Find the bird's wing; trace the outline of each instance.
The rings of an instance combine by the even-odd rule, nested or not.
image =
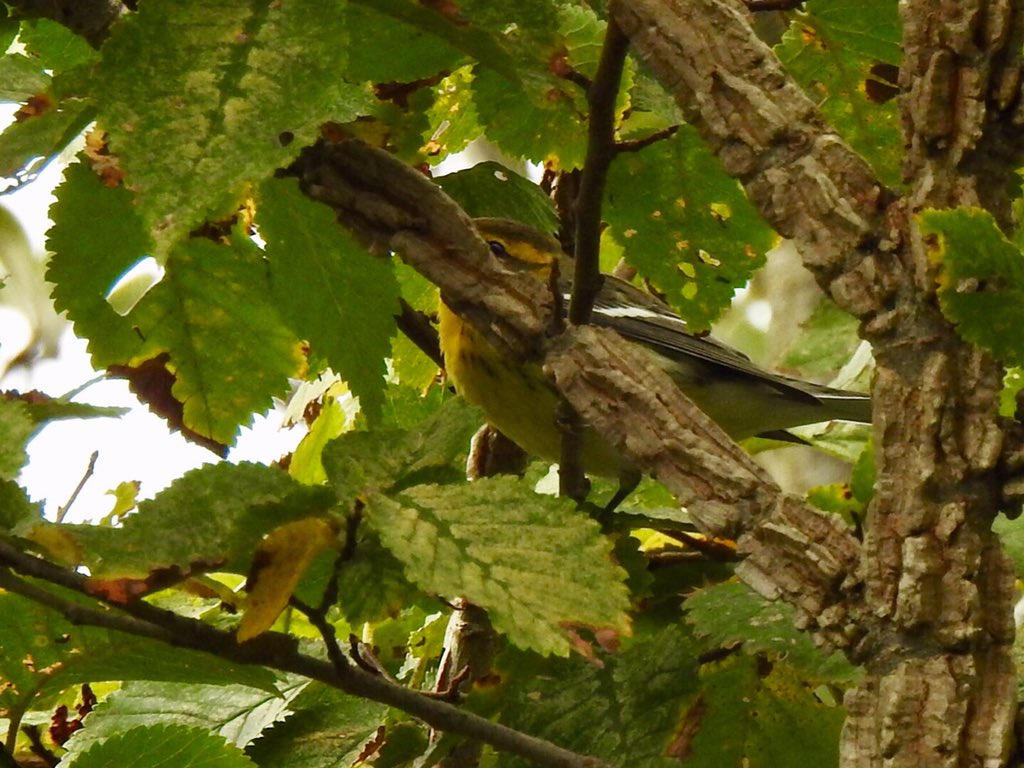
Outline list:
[[[615,277],[606,275],[604,284],[595,301],[593,316],[593,324],[611,328],[627,338],[644,343],[667,357],[684,362],[695,359],[727,370],[738,376],[750,376],[792,398],[815,402],[819,399],[798,381],[766,371],[755,364],[741,352],[708,335],[695,335],[688,328],[686,322],[654,297]]]

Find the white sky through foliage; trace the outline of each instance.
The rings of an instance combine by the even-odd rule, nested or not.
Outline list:
[[[141,484],[140,498],[150,498],[189,469],[217,460],[211,452],[169,432],[163,420],[148,411],[130,392],[125,381],[105,379],[91,385],[73,399],[79,402],[130,408],[130,413],[119,419],[68,420],[49,423],[29,444],[29,462],[19,479],[34,500],[44,502],[50,519],[66,503],[85,473],[93,450],[99,454],[92,474],[68,514],[67,521],[99,519],[111,510],[114,499],[106,493],[123,481],[138,480]],[[11,368],[0,381],[0,390],[40,391],[55,398],[81,386],[98,376],[90,364],[85,342],[75,337],[68,324],[60,338],[58,355]],[[0,196],[0,205],[14,213],[21,223],[38,258],[44,258],[45,233],[50,224],[46,215],[62,170],[53,164],[31,183],[10,194]],[[228,456],[231,461],[255,460],[268,463],[293,450],[305,430],[298,428],[281,430],[281,413],[273,410],[267,417],[258,418],[251,429],[243,430],[237,445]],[[10,308],[6,289],[0,291],[0,370],[5,370],[11,358],[17,356],[30,340],[31,328],[21,313]],[[4,103],[0,127],[7,125],[15,107]],[[5,263],[0,263],[0,276],[10,272]]]

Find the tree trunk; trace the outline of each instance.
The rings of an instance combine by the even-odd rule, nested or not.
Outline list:
[[[1003,502],[1003,457],[1020,449],[996,416],[1003,368],[987,355],[965,344],[939,310],[935,293],[937,266],[930,260],[913,216],[924,207],[984,205],[1006,224],[1009,213],[1009,175],[1019,164],[1021,14],[1018,2],[902,3],[905,58],[901,79],[907,193],[901,198],[887,191],[829,128],[749,27],[746,9],[737,2],[641,0],[611,6],[639,56],[655,71],[771,224],[798,244],[807,266],[841,307],[857,315],[878,361],[874,386],[877,483],[857,572],[849,575],[840,612],[850,616],[846,651],[867,669],[864,681],[847,695],[848,718],[842,744],[843,766],[973,766],[1006,764],[1016,709],[1015,673],[1011,657],[1014,569],[990,529]]]

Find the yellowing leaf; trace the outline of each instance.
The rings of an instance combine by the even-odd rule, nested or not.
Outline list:
[[[301,483],[308,485],[321,485],[327,480],[321,459],[321,455],[325,445],[351,427],[352,417],[334,397],[326,396],[321,410],[314,421],[309,431],[296,448],[289,466],[289,474]]]
[[[25,537],[37,545],[43,548],[49,557],[56,562],[68,565],[77,565],[82,562],[82,550],[81,545],[65,528],[46,521],[38,521],[27,533]]]
[[[331,523],[322,518],[307,518],[282,525],[270,532],[257,548],[247,582],[248,595],[244,607],[245,612],[237,633],[238,642],[243,642],[263,633],[272,625],[286,605],[300,579],[315,556],[333,546],[336,539],[336,532]]]
[[[137,507],[137,497],[140,490],[140,481],[134,480],[121,482],[113,489],[107,491],[107,495],[114,497],[114,504],[112,509],[103,519],[104,524],[111,524]]]

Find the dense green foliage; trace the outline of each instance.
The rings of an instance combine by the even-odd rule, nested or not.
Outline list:
[[[794,628],[788,608],[762,600],[732,579],[729,559],[702,555],[675,535],[687,520],[652,483],[605,529],[573,503],[534,491],[543,468],[532,466],[525,478],[464,479],[465,454],[482,417],[435,382],[436,367],[395,328],[400,298],[429,313],[437,299],[433,288],[396,258],[368,254],[317,204],[276,173],[319,137],[354,134],[428,170],[484,137],[506,157],[440,178],[440,186],[474,216],[501,214],[553,231],[559,213],[541,187],[529,181],[528,160],[566,178],[584,161],[588,110],[583,80],[593,77],[605,30],[602,3],[564,0],[422,4],[409,0],[220,2],[141,0],[97,50],[54,21],[0,19],[0,99],[23,105],[17,120],[0,135],[0,174],[23,184],[86,130],[89,142],[66,172],[51,213],[48,271],[56,304],[86,340],[95,368],[126,376],[175,428],[222,454],[251,418],[292,395],[296,380],[341,377],[308,407],[310,433],[287,467],[221,463],[191,472],[119,521],[73,526],[46,521],[16,482],[29,439],[49,419],[117,416],[70,403],[0,396],[0,541],[64,566],[88,568],[90,596],[33,578],[24,582],[50,596],[48,607],[11,591],[0,592],[0,713],[8,750],[22,756],[30,745],[24,726],[44,730],[91,685],[102,695],[79,730],[40,737],[63,766],[345,766],[371,758],[379,765],[432,764],[454,745],[406,713],[288,672],[182,648],[118,629],[76,625],[53,608],[141,600],[247,637],[288,632],[308,655],[326,656],[316,616],[409,688],[432,689],[453,601],[464,599],[488,611],[496,648],[490,670],[461,703],[472,712],[615,765],[799,766],[836,764],[842,693],[858,670],[817,650]],[[604,252],[622,257],[696,329],[714,322],[778,241],[653,77],[629,59],[617,104],[617,139],[636,144],[613,162],[604,203]],[[803,10],[771,15],[762,32],[834,126],[889,184],[898,185],[898,120],[881,75],[900,63],[896,1],[809,0]],[[1020,364],[1020,248],[981,213],[942,213],[924,218],[948,277],[942,303],[967,337]],[[850,319],[826,307],[788,359],[820,376],[826,354],[852,349]],[[811,497],[822,509],[856,519],[871,495],[872,464],[864,453],[852,482],[818,488]],[[119,279],[150,256],[163,267],[163,277],[134,301],[114,309]],[[996,281],[1007,290],[996,314],[978,314],[991,295],[954,289],[968,279]],[[866,447],[864,431],[831,439],[834,452],[853,459]],[[489,764],[512,765],[521,759],[495,751],[484,755]],[[350,394],[361,406],[353,425],[342,413]]]

